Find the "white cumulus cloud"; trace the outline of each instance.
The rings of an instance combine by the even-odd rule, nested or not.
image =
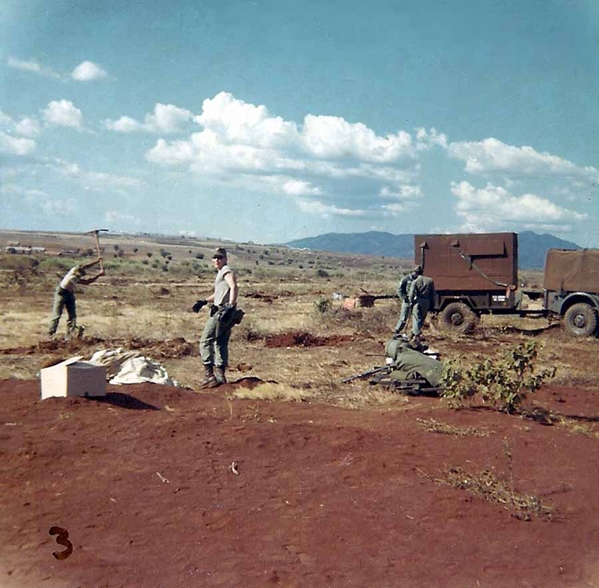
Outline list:
[[[86,60],[75,67],[71,73],[72,79],[79,81],[93,81],[107,77],[107,72],[100,66],[93,62]]]
[[[8,132],[27,137],[35,137],[41,133],[41,128],[38,121],[36,119],[29,117],[24,117],[18,122],[12,118],[12,117],[0,110],[0,127],[3,127]]]
[[[321,193],[321,190],[317,187],[312,186],[309,182],[300,181],[298,180],[292,179],[285,181],[282,187],[283,190],[286,194],[294,196],[317,195]]]
[[[392,187],[384,186],[380,193],[381,197],[390,199],[401,200],[410,200],[422,198],[423,194],[421,186],[404,184],[396,187]]]
[[[57,101],[51,101],[42,113],[47,124],[54,126],[59,126],[68,127],[81,130],[83,126],[83,116],[81,111],[69,100],[62,99]]]
[[[298,141],[298,132],[295,123],[285,121],[279,117],[272,117],[264,105],[256,106],[237,99],[229,93],[221,92],[213,98],[204,100],[201,115],[194,117],[196,123],[213,132],[224,144],[243,144],[263,148],[287,148]]]
[[[320,216],[324,218],[328,218],[332,216],[361,217],[366,216],[366,211],[358,209],[341,208],[334,205],[329,205],[316,200],[309,200],[301,198],[297,200],[299,211]]]
[[[426,150],[431,148],[434,146],[438,146],[446,149],[448,145],[447,135],[438,132],[434,127],[427,131],[425,128],[418,128],[416,133],[417,145],[417,150]]]
[[[576,178],[594,182],[599,181],[599,170],[591,166],[583,167],[578,166],[567,160],[548,153],[541,153],[529,146],[519,147],[508,145],[494,138],[488,138],[479,142],[455,142],[450,144],[448,148],[449,156],[465,162],[465,170],[472,174],[483,174],[493,172],[502,172],[522,176],[551,177],[558,176]]]
[[[188,141],[175,141],[168,143],[163,139],[158,139],[154,147],[146,153],[146,159],[151,162],[166,165],[179,165],[192,164],[194,157],[194,153],[193,144]]]
[[[21,60],[14,57],[8,57],[7,64],[8,62],[9,67],[23,71],[57,79],[61,79],[63,77],[51,69],[43,66],[34,60]]]
[[[387,216],[398,216],[407,212],[407,208],[404,204],[398,203],[391,204],[387,204],[382,207],[385,212]]]
[[[143,124],[130,117],[125,116],[121,116],[118,120],[111,120],[109,119],[104,121],[104,125],[108,130],[112,130],[117,132],[126,133],[130,133],[134,132],[143,131]]]
[[[489,183],[483,188],[476,188],[467,181],[451,183],[451,192],[457,199],[456,212],[469,230],[489,231],[518,226],[527,229],[552,227],[556,231],[565,230],[569,227],[568,223],[579,222],[586,219],[587,215],[570,210],[560,206],[543,197],[528,193],[517,196],[512,194],[504,188]]]
[[[31,139],[22,137],[14,137],[6,133],[0,131],[0,153],[11,154],[21,156],[26,155],[35,149],[36,145],[35,141]]]
[[[28,137],[33,137],[38,136],[41,132],[41,127],[38,121],[34,119],[29,117],[25,117],[15,125],[15,132],[20,135]]]
[[[188,110],[177,107],[171,104],[165,104],[157,103],[152,114],[145,115],[145,125],[154,131],[160,133],[172,133],[182,130],[182,126],[192,118],[192,113]]]
[[[157,103],[154,108],[154,112],[146,114],[143,123],[127,116],[122,116],[116,120],[106,119],[103,124],[109,130],[124,133],[143,132],[163,134],[169,134],[183,131],[185,127],[193,118],[193,114],[188,110],[180,108],[171,104],[165,104]]]
[[[302,137],[309,152],[317,156],[325,158],[339,158],[352,157],[367,162],[394,162],[403,157],[413,157],[415,153],[411,135],[404,131],[384,137],[377,136],[373,131],[361,123],[350,123],[339,117],[307,115],[304,120]]]
[[[272,115],[264,105],[249,104],[226,92],[221,92],[212,98],[203,101],[201,114],[194,117],[194,121],[204,129],[193,133],[186,139],[170,141],[160,138],[146,154],[147,161],[165,166],[184,166],[199,176],[229,183],[235,181],[239,187],[294,198],[301,211],[324,216],[359,216],[388,213],[381,207],[391,198],[416,199],[422,195],[416,186],[408,187],[420,173],[419,159],[424,143],[441,144],[445,139],[434,130],[421,132],[418,142],[406,131],[380,136],[362,123],[351,123],[340,117],[307,115],[301,125]]]

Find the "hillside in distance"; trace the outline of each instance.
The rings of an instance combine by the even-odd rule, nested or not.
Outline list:
[[[414,241],[414,234],[408,234],[396,235],[385,232],[370,231],[362,233],[329,233],[313,237],[294,240],[285,244],[290,247],[302,248],[343,253],[361,254],[408,259],[414,259],[413,245]],[[578,245],[572,242],[561,239],[550,234],[539,234],[529,231],[525,231],[518,234],[519,255],[519,267],[523,269],[543,269],[547,250],[552,248],[563,249],[581,249]]]

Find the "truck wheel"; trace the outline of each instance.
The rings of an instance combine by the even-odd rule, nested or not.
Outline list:
[[[597,330],[598,320],[597,309],[586,303],[577,303],[568,308],[564,316],[564,326],[566,331],[570,334],[577,337],[587,337],[595,334]]]
[[[476,316],[472,310],[465,304],[461,302],[452,302],[443,309],[440,315],[440,321],[444,328],[463,333],[467,333],[473,330],[476,323]]]

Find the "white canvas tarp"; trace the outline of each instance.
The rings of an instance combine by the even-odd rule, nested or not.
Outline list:
[[[163,367],[155,361],[144,356],[135,351],[126,351],[121,348],[114,350],[102,350],[98,351],[92,356],[91,361],[105,366],[109,383],[117,385],[141,383],[145,382],[171,386],[180,387],[179,383],[171,378]]]

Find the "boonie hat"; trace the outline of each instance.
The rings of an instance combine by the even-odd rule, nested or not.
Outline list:
[[[422,274],[423,270],[421,266],[420,265],[416,265],[413,269],[413,273],[414,272],[418,274]]]
[[[225,249],[223,248],[217,248],[212,256],[212,259],[225,258],[227,257],[227,253]]]

